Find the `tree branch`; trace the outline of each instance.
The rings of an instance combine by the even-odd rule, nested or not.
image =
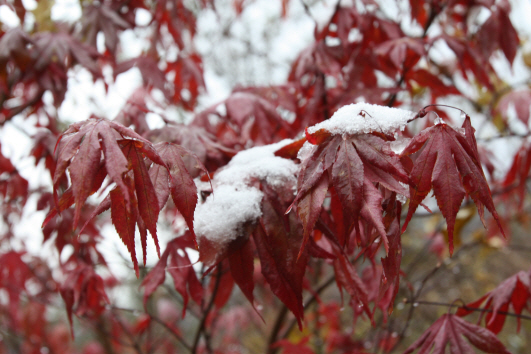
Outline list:
[[[406,299],[403,303],[409,304],[413,304],[413,306],[418,305],[424,305],[443,306],[451,308],[463,309],[469,311],[488,313],[492,313],[495,311],[491,309],[479,308],[472,307],[465,305],[460,305],[453,303],[432,302],[430,301],[417,301],[413,302],[413,303]],[[510,312],[498,310],[497,313],[504,315],[527,320],[531,320],[531,316],[528,315],[518,314]]]
[[[191,351],[193,354],[197,353],[198,344],[199,344],[200,337],[204,334],[206,321],[209,314],[213,306],[219,286],[221,278],[221,266],[218,264],[217,269],[216,279],[215,283],[210,300],[207,306],[203,312],[203,316],[200,323],[194,339],[193,344]]]

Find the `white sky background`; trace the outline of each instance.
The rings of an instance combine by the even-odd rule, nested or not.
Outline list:
[[[335,5],[335,0],[320,1],[310,10],[315,19],[307,16],[299,0],[290,0],[287,20],[279,20],[281,8],[280,1],[256,0],[245,8],[239,19],[235,20],[230,0],[218,0],[217,5],[217,14],[210,10],[202,11],[198,20],[198,32],[194,43],[204,60],[204,76],[208,92],[200,98],[200,110],[226,98],[235,84],[256,85],[279,84],[285,82],[291,63],[303,48],[312,42],[315,22],[322,23],[331,15]],[[91,76],[85,69],[75,69],[69,73],[68,91],[64,102],[57,112],[62,121],[72,122],[86,119],[93,113],[110,119],[114,118],[130,95],[141,83],[141,76],[136,68],[120,75],[106,94],[102,82],[93,83]],[[2,153],[11,158],[23,176],[29,180],[31,188],[46,184],[51,190],[51,182],[42,164],[35,171],[33,158],[25,158],[33,144],[27,136],[35,133],[33,126],[36,118],[23,119],[18,116],[0,130]],[[36,200],[30,200],[23,220],[16,229],[17,236],[24,242],[31,253],[47,256],[54,250],[51,242],[42,247],[42,234],[39,229],[45,213],[35,211]],[[130,258],[127,250],[116,234],[113,226],[109,224],[103,231],[105,238],[99,248],[110,262],[110,268],[119,276],[134,276],[132,271],[121,266],[121,259],[114,263],[111,259],[116,259],[116,249],[126,259]],[[519,33],[523,35],[525,50],[531,50],[531,3],[526,0],[512,0],[513,11],[510,16]],[[513,84],[528,80],[530,74],[519,54],[512,72],[503,58],[493,61],[493,65],[507,82]],[[120,35],[124,45],[124,59],[136,56],[149,46],[142,37],[144,30],[127,30]],[[57,0],[52,10],[52,19],[57,20],[73,21],[82,16],[78,0]],[[507,156],[511,156],[518,147],[500,139],[489,143],[489,147],[497,154],[501,168],[507,169],[511,161]],[[18,18],[5,6],[0,6],[0,21],[7,27],[18,26]],[[461,100],[449,99],[448,103],[469,112],[474,126],[484,121],[482,116],[471,114],[474,110]],[[404,13],[390,0],[380,0],[388,17],[397,18]],[[148,242],[148,265],[153,265],[157,259],[152,240]],[[479,131],[483,137],[498,134],[493,127],[487,125]],[[137,21],[145,23],[149,21],[149,13],[139,11]],[[220,28],[228,28],[233,38],[228,40],[220,35]],[[161,230],[162,248],[172,235]],[[446,48],[442,47],[439,54],[450,58],[453,54]],[[35,1],[27,0],[23,2],[29,10],[36,7]],[[150,123],[154,127],[161,123],[154,115]],[[113,74],[109,70],[103,73],[108,77]],[[515,126],[521,124],[512,116]],[[469,84],[462,82],[463,90]],[[102,46],[103,38],[98,38]]]

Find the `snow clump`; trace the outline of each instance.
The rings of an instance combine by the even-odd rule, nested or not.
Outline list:
[[[408,121],[414,118],[415,114],[411,111],[366,103],[362,102],[343,106],[334,113],[331,118],[308,128],[306,133],[313,134],[322,129],[329,131],[332,135],[352,135],[364,133],[378,132],[386,134],[392,134],[397,132],[397,130],[403,131]],[[306,141],[299,151],[297,156],[299,160],[303,161],[311,155],[316,146]],[[394,152],[399,154],[407,144],[409,142],[401,139],[392,144]]]
[[[322,129],[324,129],[335,135],[340,134],[344,134],[353,135],[363,133],[380,132],[386,134],[394,133],[398,129],[403,130],[409,120],[413,118],[415,114],[411,111],[366,103],[357,103],[344,106],[339,109],[333,114],[331,118],[308,128],[308,133],[312,134]]]
[[[254,181],[263,181],[274,188],[284,186],[296,186],[296,176],[299,166],[290,160],[275,156],[274,152],[292,142],[292,140],[284,140],[279,143],[252,148],[240,152],[234,156],[227,166],[217,172],[213,180],[214,192],[201,204],[197,205],[194,216],[194,231],[198,237],[203,237],[221,246],[235,239],[239,236],[243,224],[255,221],[262,216],[261,203],[264,194],[257,188],[252,185]]]

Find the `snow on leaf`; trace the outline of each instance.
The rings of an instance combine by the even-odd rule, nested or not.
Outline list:
[[[255,188],[249,187],[237,187],[229,185],[220,185],[215,188],[214,193],[208,197],[204,203],[197,205],[194,216],[194,231],[199,238],[204,237],[212,241],[220,244],[224,244],[229,241],[233,240],[239,236],[238,230],[245,222],[256,220],[261,216],[260,204],[262,197],[262,192]],[[199,243],[201,247],[200,239]]]
[[[215,192],[206,198],[205,202],[197,205],[194,216],[194,230],[199,240],[201,250],[201,238],[207,239],[217,244],[222,248],[230,242],[240,236],[247,223],[255,223],[262,214],[261,210],[262,192],[253,185],[258,182],[266,184],[275,189],[291,191],[295,184],[295,174],[299,167],[293,161],[275,156],[274,152],[285,145],[290,144],[291,140],[286,140],[279,143],[245,150],[235,155],[228,165],[218,171],[212,181]]]
[[[307,134],[312,135],[322,129],[332,134],[337,135],[347,134],[352,135],[362,133],[378,132],[384,134],[390,134],[403,129],[408,121],[414,116],[413,112],[400,109],[364,103],[345,105],[335,112],[330,119],[308,128]]]
[[[347,236],[354,227],[359,235],[358,224],[360,219],[367,222],[376,229],[382,238],[387,253],[388,248],[387,235],[382,221],[381,192],[376,188],[377,184],[406,196],[408,192],[399,182],[408,182],[408,176],[401,164],[399,157],[391,149],[389,143],[384,138],[395,130],[401,128],[413,114],[406,111],[370,105],[357,104],[342,108],[329,120],[307,129],[307,140],[316,146],[299,155],[304,155],[298,180],[298,192],[293,204],[300,208],[302,200],[310,193],[314,193],[324,173],[330,174],[330,183],[337,195],[344,211],[342,220],[344,224],[343,228]],[[308,218],[302,218],[306,233],[311,231],[315,222]],[[312,210],[308,211],[308,215],[316,215],[320,213],[321,206],[311,202]],[[368,108],[374,116],[369,117],[369,113],[359,107]],[[373,129],[384,136],[369,134]],[[351,120],[362,120],[354,124],[348,125]],[[358,117],[351,115],[357,111]],[[383,118],[375,114],[384,114]]]
[[[453,235],[456,215],[465,196],[469,196],[474,200],[481,218],[483,221],[483,209],[485,205],[499,223],[498,215],[494,207],[489,186],[486,181],[480,164],[477,158],[477,147],[470,145],[476,142],[471,136],[466,136],[443,123],[428,128],[412,139],[400,156],[406,156],[418,152],[411,172],[409,181],[411,198],[407,216],[402,229],[404,231],[418,206],[428,194],[432,188],[439,207],[448,225],[449,247],[451,255],[453,251]],[[473,134],[466,119],[463,127],[468,127],[468,135]]]
[[[485,323],[487,328],[494,333],[499,333],[503,327],[506,318],[506,314],[511,306],[515,314],[520,315],[524,309],[529,309],[528,301],[531,296],[531,290],[530,285],[529,272],[520,271],[502,282],[496,288],[477,300],[459,309],[456,314],[460,316],[464,316],[473,312],[466,307],[477,308],[482,304],[486,304],[482,308],[485,310],[490,310],[485,317]],[[478,322],[480,322],[485,314],[483,311]],[[520,319],[518,316],[518,331],[520,328]]]
[[[497,338],[495,334],[486,329],[469,323],[457,316],[452,314],[445,314],[438,319],[425,333],[406,350],[403,354],[413,353],[415,350],[419,349],[418,353],[432,353],[444,354],[448,345],[452,354],[464,354],[475,353],[470,344],[476,348],[487,353],[498,354],[511,354]],[[463,337],[467,338],[470,343],[466,342]]]

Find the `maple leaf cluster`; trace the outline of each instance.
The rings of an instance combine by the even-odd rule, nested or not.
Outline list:
[[[22,26],[0,29],[0,129],[31,126],[29,157],[50,181],[35,185],[8,148],[0,151],[0,208],[3,220],[0,238],[0,329],[3,333],[0,352],[37,352],[78,353],[75,345],[65,344],[67,336],[83,337],[83,353],[150,352],[231,353],[249,350],[243,329],[261,328],[258,344],[269,353],[367,353],[371,352],[472,353],[475,348],[488,353],[509,353],[498,336],[510,314],[518,317],[518,331],[531,301],[530,272],[520,271],[466,306],[448,298],[447,308],[458,307],[457,313],[444,313],[422,334],[408,337],[416,310],[427,282],[444,266],[432,262],[425,250],[434,250],[434,240],[447,239],[434,253],[449,264],[470,247],[498,247],[513,240],[514,221],[526,222],[531,152],[528,127],[531,101],[530,83],[511,85],[503,81],[499,62],[514,69],[527,65],[508,1],[404,1],[409,21],[391,18],[377,1],[364,0],[356,4],[336,3],[325,21],[316,21],[312,41],[290,64],[283,85],[235,87],[229,95],[213,105],[204,106],[208,86],[204,69],[211,59],[200,54],[195,45],[199,17],[205,12],[222,20],[221,1],[108,1],[81,3],[82,16],[76,23],[59,23],[44,15],[32,20],[22,1],[0,2],[13,11]],[[97,112],[75,123],[61,121],[61,107],[68,99],[70,78],[80,71],[90,72],[94,84],[109,90],[121,74],[137,69],[142,81],[113,118]],[[43,245],[52,245],[54,261],[48,262],[17,244],[18,225],[23,223],[31,209],[45,215],[42,224]],[[125,281],[114,274],[103,229],[112,224],[127,256],[123,260],[136,276]],[[488,141],[512,138],[520,142],[507,172],[499,171]],[[132,56],[126,55],[124,34],[133,32],[142,36],[146,49]],[[253,12],[253,1],[233,1],[230,9],[234,23]],[[68,324],[50,318],[46,311],[56,305],[57,296],[63,299]],[[141,306],[117,303],[128,283]],[[293,1],[279,1],[279,21],[289,21]],[[436,229],[418,231],[421,216],[437,222]],[[303,3],[300,15],[312,18],[316,6]],[[463,234],[476,223],[485,225],[467,238]],[[462,317],[481,312],[477,326]],[[402,297],[410,305],[407,317],[400,314]],[[485,140],[479,132],[497,129],[497,135]],[[157,256],[153,263],[148,256],[151,241]],[[411,256],[418,242],[425,242],[416,258]],[[419,282],[418,269],[431,270]],[[427,240],[416,236],[420,233],[436,235]],[[480,10],[487,18],[475,21]],[[232,23],[222,34],[230,36]],[[461,217],[465,207],[472,216]]]

